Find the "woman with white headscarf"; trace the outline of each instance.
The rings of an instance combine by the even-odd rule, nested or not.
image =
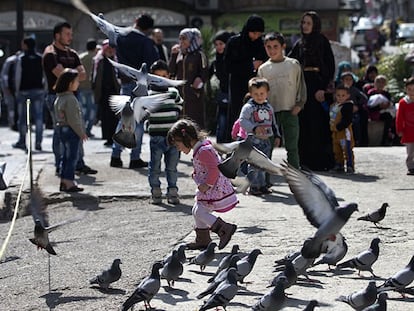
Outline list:
[[[184,100],[183,109],[183,115],[192,118],[202,128],[206,127],[204,99],[204,85],[208,78],[208,60],[201,48],[202,40],[200,31],[196,28],[184,28],[179,35],[179,44],[173,46],[171,50],[171,58],[169,64],[170,76],[188,81],[184,86],[179,88],[180,94]]]

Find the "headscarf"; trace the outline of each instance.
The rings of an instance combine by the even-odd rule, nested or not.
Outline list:
[[[180,31],[180,32],[179,36],[183,36],[187,38],[189,40],[190,44],[190,46],[184,51],[180,51],[185,54],[193,52],[198,50],[201,48],[202,42],[201,32],[196,28],[185,28]]]

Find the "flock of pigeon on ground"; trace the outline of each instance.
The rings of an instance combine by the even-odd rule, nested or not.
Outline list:
[[[348,252],[347,239],[339,232],[359,206],[353,202],[340,207],[334,192],[320,178],[310,171],[296,169],[285,162],[281,165],[273,163],[268,157],[252,146],[250,138],[245,140],[226,144],[214,144],[215,148],[221,153],[229,155],[219,166],[223,174],[230,178],[236,178],[241,162],[246,161],[272,174],[283,174],[297,202],[301,207],[308,220],[316,229],[315,233],[304,241],[301,249],[275,261],[275,271],[279,273],[269,282],[270,291],[262,296],[250,309],[257,311],[281,310],[288,299],[284,291],[295,284],[301,275],[312,282],[307,273],[307,269],[322,264],[327,264],[329,269],[334,265],[337,269],[350,268],[358,270],[358,276],[361,271],[368,271],[375,277],[372,266],[378,260],[380,238],[374,238],[369,248],[348,260],[341,262]],[[239,245],[233,245],[231,253],[221,259],[216,272],[209,280],[205,290],[196,296],[200,300],[208,296],[199,309],[201,311],[221,307],[226,308],[239,290],[239,286],[253,269],[258,255],[262,253],[260,249],[255,249],[243,256],[239,252]],[[406,266],[378,286],[375,281],[369,281],[367,288],[336,298],[357,310],[386,310],[387,291],[396,291],[404,297],[407,294],[414,295],[414,286],[410,286],[414,279],[414,255]],[[121,307],[123,311],[131,309],[135,304],[143,302],[146,309],[151,308],[150,302],[160,289],[162,279],[166,279],[169,287],[173,287],[182,274],[187,260],[185,252],[186,246],[182,243],[162,261],[154,262],[150,275],[145,277]],[[164,99],[140,95],[133,103],[123,122],[130,124],[143,117],[145,110],[157,109]],[[157,84],[177,85],[177,81],[170,83],[167,78],[159,80],[145,72],[145,66],[139,71],[124,65],[111,62],[117,68],[137,81],[136,92],[141,93],[142,85]],[[30,241],[53,256],[57,254],[49,242],[48,233],[64,224],[80,219],[76,218],[53,226],[44,227],[39,219],[35,221],[34,237]],[[120,259],[115,259],[110,268],[90,280],[90,284],[98,284],[103,291],[121,278]],[[201,251],[194,257],[188,260],[188,265],[197,264],[202,272],[215,258],[216,242],[211,242],[206,249]],[[96,16],[84,7],[83,11],[90,15],[109,38],[120,32],[100,16]],[[388,204],[384,202],[380,208],[357,219],[372,222],[376,226],[385,217]],[[129,98],[114,97],[113,106],[122,116]],[[249,185],[249,181],[246,177],[238,185],[238,192],[245,192]],[[32,195],[32,206],[40,206],[40,194],[35,191]],[[315,300],[311,300],[304,310],[313,310],[319,303]],[[134,141],[133,137],[124,138],[120,141]],[[72,0],[79,7],[82,1]],[[132,136],[134,131],[125,130]]]

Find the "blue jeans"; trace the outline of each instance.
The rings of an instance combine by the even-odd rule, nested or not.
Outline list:
[[[160,136],[150,136],[150,152],[149,173],[148,178],[151,189],[160,188],[161,184],[160,180],[161,168],[161,159],[164,154],[165,172],[168,186],[167,191],[171,188],[177,188],[177,167],[179,159],[179,153],[178,149],[174,146],[169,146],[167,143],[166,137]]]
[[[52,120],[54,129],[52,139],[52,149],[54,154],[55,160],[55,165],[57,169],[59,168],[61,163],[60,163],[63,146],[61,146],[61,143],[59,135],[60,135],[58,128],[56,126],[56,118],[54,110],[54,103],[56,99],[56,94],[51,94],[49,93],[46,97],[46,103],[50,113],[52,117]]]
[[[257,188],[266,187],[265,171],[259,169],[250,164],[249,163],[248,170],[248,178],[251,183],[251,187]],[[261,140],[263,139],[254,139],[253,142],[253,146],[257,148],[257,149],[261,151],[269,157],[272,147],[269,139]]]
[[[144,126],[143,122],[139,122],[141,123],[136,123],[135,133],[136,139],[136,148],[131,149],[130,160],[136,160],[140,159],[141,150],[144,131]],[[127,95],[132,96],[132,91],[136,85],[135,81],[130,83],[122,84],[120,93],[123,95]],[[115,141],[112,146],[112,157],[116,158],[120,158],[123,147],[117,143]],[[116,133],[121,129],[121,120],[117,124]]]
[[[59,134],[60,139],[63,146],[62,158],[61,160],[62,162],[61,179],[74,180],[76,163],[77,163],[78,159],[80,141],[80,137],[68,126],[64,126],[62,127],[56,127]]]
[[[85,125],[87,135],[91,135],[91,130],[95,122],[96,112],[96,108],[93,91],[90,89],[79,89],[78,92],[79,96],[79,100],[81,104],[83,117]]]
[[[43,135],[43,108],[45,96],[45,91],[42,89],[32,89],[18,92],[17,96],[18,110],[19,120],[18,118],[19,132],[19,143],[25,144],[26,139],[27,125],[27,107],[26,102],[28,98],[31,102],[31,108],[30,113],[35,125],[35,138],[36,146],[40,146],[42,141]]]

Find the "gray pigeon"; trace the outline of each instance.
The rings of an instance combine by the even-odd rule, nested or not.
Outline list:
[[[130,96],[124,95],[111,95],[109,101],[111,109],[117,114],[119,114],[121,118],[121,129],[113,135],[113,139],[122,146],[129,148],[134,148],[136,145],[135,133],[136,123],[140,123],[148,113],[155,111],[160,107],[165,100],[169,98],[170,94],[163,93],[147,96],[135,97],[131,102]]]
[[[238,244],[234,244],[230,253],[231,254],[229,254],[225,256],[221,259],[216,272],[215,273],[207,282],[212,282],[216,276],[220,273],[220,271],[224,270],[228,268],[232,257],[237,254],[239,250],[239,246]]]
[[[151,274],[142,280],[136,289],[128,299],[123,303],[121,311],[126,311],[133,307],[137,303],[144,301],[145,308],[149,307],[151,310],[150,302],[154,296],[158,293],[161,284],[159,271],[163,266],[161,262],[155,262],[152,267]]]
[[[389,207],[388,203],[383,203],[381,207],[369,213],[358,218],[356,219],[359,220],[368,221],[374,223],[375,226],[378,227],[377,223],[378,223],[384,219],[386,214],[387,207]]]
[[[336,235],[346,223],[354,211],[358,210],[357,204],[353,203],[340,207],[336,197],[332,189],[327,186],[320,178],[310,171],[301,170],[297,169],[286,162],[283,165],[283,173],[292,192],[298,204],[302,207],[304,213],[310,223],[317,228],[318,228],[314,235],[305,241],[301,250],[302,256],[306,258],[316,258],[320,256],[322,249],[322,243],[327,239],[334,239]]]
[[[246,256],[241,259],[237,262],[237,272],[238,280],[240,283],[244,283],[244,280],[247,275],[251,272],[256,262],[257,258],[259,254],[263,254],[260,249],[254,249]]]
[[[387,309],[387,301],[388,297],[387,293],[380,293],[378,296],[377,301],[376,303],[363,309],[362,311],[386,311]]]
[[[108,60],[111,64],[122,73],[135,81],[137,85],[133,92],[138,97],[137,92],[142,95],[141,91],[146,91],[149,86],[156,86],[161,88],[164,87],[177,87],[185,84],[187,82],[184,80],[174,80],[166,78],[149,73],[146,69],[146,65],[141,67],[140,71],[136,69],[127,65],[116,62],[108,58]]]
[[[328,268],[331,269],[331,266],[336,266],[336,264],[344,258],[348,250],[348,246],[346,242],[346,240],[341,233],[337,233],[336,236],[335,241],[328,240],[324,242],[327,246],[326,253],[323,257],[314,263],[313,266],[319,265],[322,264],[328,264]]]
[[[370,281],[368,285],[365,289],[352,293],[346,296],[341,296],[336,299],[337,301],[341,301],[346,303],[356,310],[361,310],[375,303],[377,296],[377,290],[375,281]]]
[[[288,261],[287,263],[286,261],[285,269],[277,274],[273,279],[268,287],[274,286],[278,283],[280,278],[285,278],[286,280],[285,284],[285,288],[288,288],[297,282],[298,273],[297,275],[294,265],[293,267],[293,263]]]
[[[205,290],[198,295],[197,296],[198,299],[200,299],[208,295],[208,294],[212,294],[215,289],[217,288],[220,283],[224,281],[227,277],[228,272],[231,268],[235,268],[237,271],[237,263],[240,259],[239,255],[235,253],[231,258],[229,265],[227,268],[219,272],[217,276],[209,283],[209,285],[206,290]]]
[[[4,190],[8,187],[4,179],[4,174],[6,166],[6,162],[1,162],[0,165],[0,190]]]
[[[274,288],[269,292],[260,298],[260,299],[256,304],[252,306],[252,311],[274,311],[281,310],[284,306],[286,300],[285,291],[285,283],[287,282],[286,278],[282,276],[277,281]]]
[[[125,35],[131,31],[133,27],[122,27],[116,26],[110,23],[104,19],[102,14],[96,15],[92,13],[84,3],[80,0],[71,0],[71,3],[79,10],[88,15],[93,19],[97,26],[108,38],[111,46],[116,46],[116,40],[119,35]]]
[[[226,309],[226,307],[229,303],[235,296],[238,290],[236,268],[230,268],[227,274],[227,277],[225,281],[221,282],[208,299],[201,307],[198,311],[203,311],[211,309],[220,306]]]
[[[378,291],[381,292],[392,290],[395,291],[402,293],[405,288],[411,284],[414,280],[414,257],[413,255],[409,263],[402,269],[386,280],[383,284],[379,286]]]
[[[374,277],[378,277],[373,273],[372,266],[377,260],[379,255],[379,248],[380,238],[374,238],[371,242],[369,249],[364,251],[360,253],[355,257],[337,265],[337,269],[350,268],[357,269],[359,276],[361,271],[369,271]]]
[[[106,289],[108,289],[110,284],[119,280],[121,276],[122,273],[120,268],[120,264],[122,263],[120,259],[115,259],[109,269],[104,271],[100,274],[90,280],[90,284],[98,284],[101,288]]]
[[[208,264],[215,259],[215,249],[218,245],[213,241],[208,244],[208,245],[206,249],[202,251],[196,256],[190,260],[189,264],[195,264],[200,266],[200,270],[203,271]]]
[[[319,306],[319,304],[317,300],[310,300],[308,304],[303,311],[312,311],[316,308],[315,307]]]
[[[275,267],[283,265],[283,266],[285,265],[287,261],[292,261],[302,253],[300,251],[296,251],[288,254],[286,256],[281,259],[279,259],[275,260]]]
[[[253,146],[252,141],[253,135],[250,135],[244,140],[223,144],[214,143],[213,146],[219,153],[232,154],[218,165],[219,170],[227,177],[233,179],[236,177],[241,163],[245,161],[250,164],[271,174],[281,175],[281,167],[272,161],[262,152]]]
[[[177,254],[180,261],[183,264],[187,261],[186,254],[185,255],[186,244],[180,244],[176,250],[177,250]],[[173,253],[172,251],[163,261],[163,265],[164,264],[169,260]]]
[[[183,272],[183,265],[180,261],[177,250],[172,250],[172,254],[166,262],[165,262],[160,274],[162,278],[166,279],[169,287],[173,287],[174,286],[174,282],[179,279]]]

